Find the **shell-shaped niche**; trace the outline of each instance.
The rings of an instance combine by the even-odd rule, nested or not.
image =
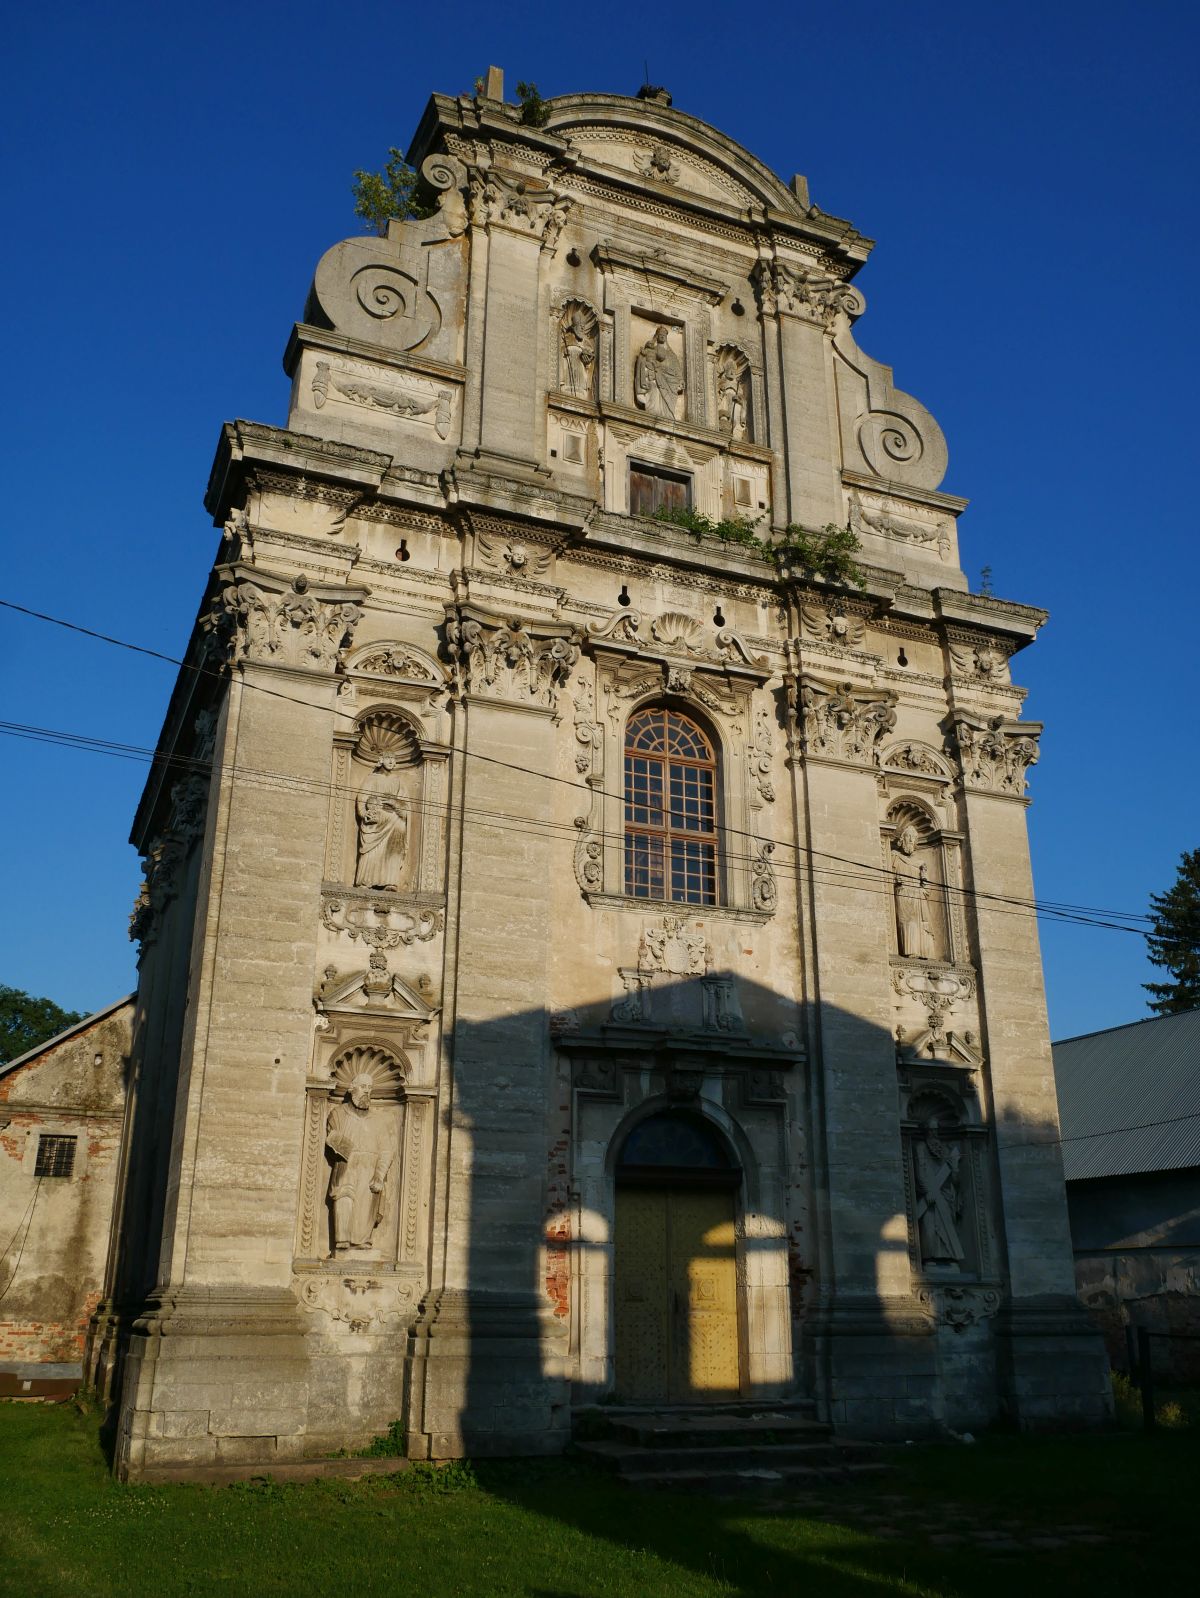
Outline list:
[[[409,1063],[396,1053],[380,1045],[365,1043],[351,1046],[342,1051],[334,1061],[331,1074],[336,1088],[345,1093],[356,1079],[365,1078],[371,1081],[372,1098],[396,1097],[401,1091],[409,1075]]]
[[[652,622],[651,631],[654,639],[665,648],[679,650],[690,653],[700,652],[702,637],[702,625],[695,618],[680,612],[667,611]]]
[[[398,715],[383,712],[373,714],[362,723],[355,749],[355,756],[373,767],[385,756],[390,756],[399,764],[413,764],[421,757],[416,731],[407,719]]]

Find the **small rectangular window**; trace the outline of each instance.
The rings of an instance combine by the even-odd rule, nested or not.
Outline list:
[[[735,476],[734,483],[734,496],[735,504],[740,508],[751,508],[753,503],[752,484],[750,479]]]
[[[576,433],[564,433],[563,438],[563,458],[567,463],[583,463],[583,437]]]
[[[35,1177],[70,1179],[73,1173],[77,1140],[76,1136],[45,1134],[40,1134],[35,1161]]]
[[[630,515],[652,517],[657,510],[690,509],[692,501],[691,490],[692,480],[689,475],[670,472],[641,464],[631,464],[629,474]]]

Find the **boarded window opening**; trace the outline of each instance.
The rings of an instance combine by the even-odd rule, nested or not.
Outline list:
[[[47,1134],[40,1134],[35,1163],[35,1177],[70,1179],[73,1174],[77,1141],[76,1136]]]
[[[630,515],[651,517],[659,510],[687,510],[691,508],[692,497],[691,493],[692,481],[689,475],[670,472],[640,464],[631,464],[629,474]]]

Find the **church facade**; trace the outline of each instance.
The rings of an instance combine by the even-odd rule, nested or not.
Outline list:
[[[1105,1355],[1076,1301],[1026,833],[1026,777],[1039,749],[1009,665],[1045,619],[1035,608],[968,591],[939,425],[856,341],[867,239],[660,92],[565,95],[529,126],[493,71],[477,97],[432,98],[411,148],[431,214],[330,248],[284,355],[292,386],[286,427],[239,421],[223,427],[205,504],[224,533],[133,829],[147,872],[132,928],[141,945],[128,1120],[109,1281],[92,1329],[90,1369],[115,1403],[117,1470],[136,1478],[321,1457],[402,1421],[412,1457],[557,1451],[579,1405],[805,1401],[843,1433],[903,1437],[1006,1418],[1023,1427],[1100,1422],[1109,1408]]]

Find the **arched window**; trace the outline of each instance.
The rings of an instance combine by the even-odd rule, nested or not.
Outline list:
[[[696,723],[677,711],[659,706],[638,712],[628,721],[625,745],[625,891],[630,896],[706,905],[717,903],[716,808],[716,756],[711,740]]]

